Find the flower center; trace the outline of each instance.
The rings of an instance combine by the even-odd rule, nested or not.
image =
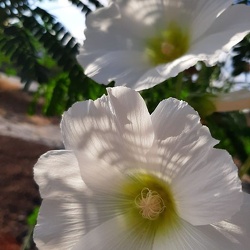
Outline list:
[[[146,53],[150,61],[153,65],[157,65],[167,63],[172,61],[180,57],[186,53],[189,48],[190,42],[190,37],[187,31],[183,30],[179,25],[174,22],[170,22],[166,30],[164,30],[159,33],[154,37],[147,40],[146,47]]]
[[[165,207],[166,207],[163,200],[159,194],[155,191],[153,191],[147,188],[143,188],[140,194],[135,198],[135,202],[136,206],[140,211],[140,213],[142,216],[142,217],[150,220],[154,220],[158,218],[160,214],[164,211]]]
[[[123,222],[131,231],[136,231],[140,237],[145,237],[153,240],[156,232],[164,235],[179,226],[180,219],[179,218],[175,200],[170,184],[168,181],[153,173],[152,173],[143,170],[139,171],[126,172],[126,178],[121,184],[120,191],[121,193],[118,211],[125,216]]]

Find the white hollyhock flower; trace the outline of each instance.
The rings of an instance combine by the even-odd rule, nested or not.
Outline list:
[[[214,65],[218,60],[221,51],[227,52],[245,36],[250,30],[250,7],[245,5],[232,5],[233,0],[115,0],[110,2],[109,6],[99,9],[88,16],[86,20],[87,28],[85,32],[86,38],[78,59],[79,63],[83,66],[87,75],[100,83],[106,84],[114,80],[117,85],[125,85],[134,89],[139,90],[150,88],[194,65],[199,61],[204,61],[209,65]]]
[[[250,230],[249,215],[250,203],[246,203],[241,207],[243,196],[236,168],[229,154],[224,150],[212,148],[218,142],[212,138],[207,127],[201,125],[199,116],[187,103],[172,98],[162,101],[151,115],[139,93],[124,87],[108,88],[108,95],[94,101],[87,101],[76,103],[64,114],[61,125],[62,133],[66,150],[50,151],[40,158],[34,169],[35,179],[39,186],[43,200],[35,230],[34,239],[39,249],[58,250],[83,250],[159,250],[163,249],[180,250],[248,250],[250,241],[249,234]]]

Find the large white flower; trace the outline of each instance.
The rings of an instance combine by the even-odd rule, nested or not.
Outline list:
[[[35,167],[35,179],[39,186],[43,200],[35,231],[34,239],[39,249],[58,250],[159,250],[163,249],[180,250],[249,250],[249,241],[250,224],[248,215],[250,203],[243,205],[239,213],[243,197],[236,167],[229,154],[224,150],[212,148],[218,142],[212,138],[207,127],[201,125],[199,116],[187,103],[172,98],[162,101],[150,116],[144,101],[138,93],[124,87],[108,88],[108,95],[94,101],[87,101],[76,103],[63,116],[61,127],[66,150],[50,151],[41,157]]]
[[[79,63],[83,66],[87,75],[100,83],[106,84],[114,80],[117,85],[125,85],[134,89],[139,90],[150,88],[188,68],[194,65],[199,61],[204,61],[210,66],[217,62],[221,51],[227,52],[245,36],[250,30],[250,7],[245,5],[237,5],[231,6],[234,0],[115,0],[110,2],[109,6],[100,9],[90,14],[86,20],[87,28],[85,32],[86,38],[78,59]]]

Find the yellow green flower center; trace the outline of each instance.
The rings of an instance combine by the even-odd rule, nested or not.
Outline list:
[[[175,22],[171,22],[168,26],[167,29],[160,32],[154,37],[148,39],[146,43],[146,53],[152,65],[157,65],[167,63],[172,61],[180,57],[186,53],[189,48],[190,44],[190,37],[188,31],[184,30]]]
[[[153,236],[156,231],[158,232],[162,230],[165,234],[168,230],[179,225],[179,215],[178,217],[175,201],[169,184],[165,181],[153,174],[144,172],[140,173],[137,172],[128,174],[126,181],[122,184],[121,190],[123,195],[123,199],[121,201],[119,210],[124,214],[125,224],[130,228],[140,228],[141,231],[145,231],[147,229],[148,234]]]

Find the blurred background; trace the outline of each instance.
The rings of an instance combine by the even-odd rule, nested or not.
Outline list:
[[[33,180],[33,166],[40,155],[51,149],[58,149],[63,148],[60,135],[59,124],[62,113],[78,100],[95,99],[105,93],[106,86],[98,84],[86,76],[76,60],[76,56],[84,39],[85,16],[92,11],[105,5],[107,1],[88,0],[84,1],[76,0],[5,0],[0,2],[0,250],[35,249],[32,239],[32,233],[41,200],[39,195],[38,188]],[[151,113],[161,100],[170,97],[175,97],[186,101],[198,111],[204,125],[208,126],[213,136],[221,142],[216,147],[226,149],[232,156],[239,169],[239,175],[242,180],[244,189],[249,192],[250,173],[250,34],[226,55],[222,54],[219,63],[213,67],[206,67],[203,63],[199,63],[195,66],[151,89],[141,92]],[[249,4],[250,1],[235,1],[235,4]]]

